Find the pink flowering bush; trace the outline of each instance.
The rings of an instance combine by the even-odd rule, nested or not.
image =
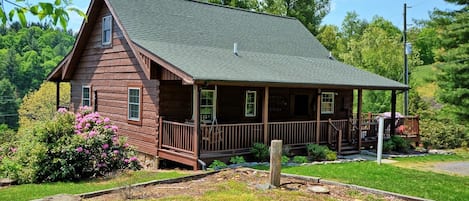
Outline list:
[[[118,127],[114,125],[108,118],[102,117],[99,113],[90,111],[90,108],[80,108],[79,113],[75,114],[63,110],[59,110],[55,119],[38,124],[34,129],[26,133],[28,140],[21,141],[17,149],[17,153],[11,158],[21,166],[21,171],[16,174],[19,181],[24,183],[33,182],[76,180],[101,176],[114,171],[127,169],[136,170],[142,167],[135,156],[135,152],[132,147],[128,146],[124,137],[118,135]]]

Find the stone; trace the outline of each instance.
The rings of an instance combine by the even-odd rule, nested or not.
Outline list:
[[[0,186],[8,186],[12,185],[16,183],[16,180],[14,180],[7,178],[0,178]]]
[[[266,190],[273,189],[276,187],[269,184],[257,184],[256,187],[256,189],[265,191]]]
[[[55,195],[47,197],[41,199],[33,200],[36,201],[80,201],[82,200],[81,197],[75,195],[65,194],[58,194],[56,195]]]
[[[315,193],[324,194],[329,194],[330,190],[328,188],[321,186],[310,186],[312,187],[308,187],[307,190]]]

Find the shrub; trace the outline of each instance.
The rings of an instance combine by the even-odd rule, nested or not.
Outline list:
[[[386,140],[383,144],[383,152],[388,153],[394,150],[395,149],[395,145],[393,141],[391,140]]]
[[[290,160],[290,158],[288,156],[284,155],[282,155],[281,159],[281,163],[284,164],[288,163]]]
[[[298,163],[307,163],[309,162],[306,156],[296,156],[293,158],[293,162]]]
[[[410,142],[399,136],[391,136],[391,140],[395,146],[394,149],[394,151],[405,153],[408,153],[411,148]]]
[[[337,153],[328,149],[326,151],[326,156],[325,160],[329,161],[333,161],[337,159]]]
[[[449,149],[461,147],[469,143],[469,137],[468,128],[462,125],[457,124],[450,120],[429,120],[421,119],[420,122],[420,128],[421,140],[425,147],[430,147],[438,149]]]
[[[322,146],[317,144],[307,144],[307,150],[308,156],[312,158],[314,160],[322,160],[326,158],[326,154],[325,150],[328,149],[326,146]]]
[[[101,176],[113,171],[125,169],[137,169],[141,168],[140,164],[135,156],[134,150],[125,143],[125,139],[117,135],[118,128],[112,124],[108,118],[103,118],[97,113],[93,113],[87,108],[85,108],[77,114],[69,113],[63,110],[58,113],[54,119],[43,122],[39,122],[29,129],[25,129],[20,135],[20,139],[16,153],[12,156],[12,160],[15,164],[7,167],[20,167],[21,171],[16,173],[14,168],[6,173],[9,175],[17,175],[17,178],[21,183],[34,182],[76,180]]]
[[[227,167],[227,165],[223,162],[218,160],[214,160],[210,165],[209,168],[218,169],[222,169]]]
[[[267,160],[269,156],[269,147],[266,145],[262,143],[254,143],[253,146],[250,151],[257,160],[262,162]]]
[[[235,156],[230,158],[230,162],[233,164],[239,164],[246,163],[246,162],[243,156]]]

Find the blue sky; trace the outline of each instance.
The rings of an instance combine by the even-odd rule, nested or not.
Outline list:
[[[358,14],[360,19],[365,19],[370,22],[375,15],[381,16],[388,20],[401,29],[403,26],[403,4],[405,3],[412,8],[408,8],[407,13],[408,24],[412,24],[412,19],[429,19],[429,12],[436,8],[443,10],[455,10],[457,7],[442,0],[331,0],[331,11],[323,20],[322,24],[332,24],[340,27],[343,20],[347,12],[354,11]],[[72,13],[70,16],[69,28],[73,29],[76,33],[78,31],[82,22],[82,17]],[[74,6],[86,12],[87,11],[90,0],[74,0],[73,2]],[[6,10],[11,8],[7,3],[6,5]],[[53,2],[53,0],[44,0],[49,1]]]

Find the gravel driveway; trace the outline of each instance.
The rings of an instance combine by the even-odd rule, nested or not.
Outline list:
[[[435,169],[453,173],[460,175],[469,176],[469,162],[446,162],[444,163],[440,163],[435,165],[434,167]]]

